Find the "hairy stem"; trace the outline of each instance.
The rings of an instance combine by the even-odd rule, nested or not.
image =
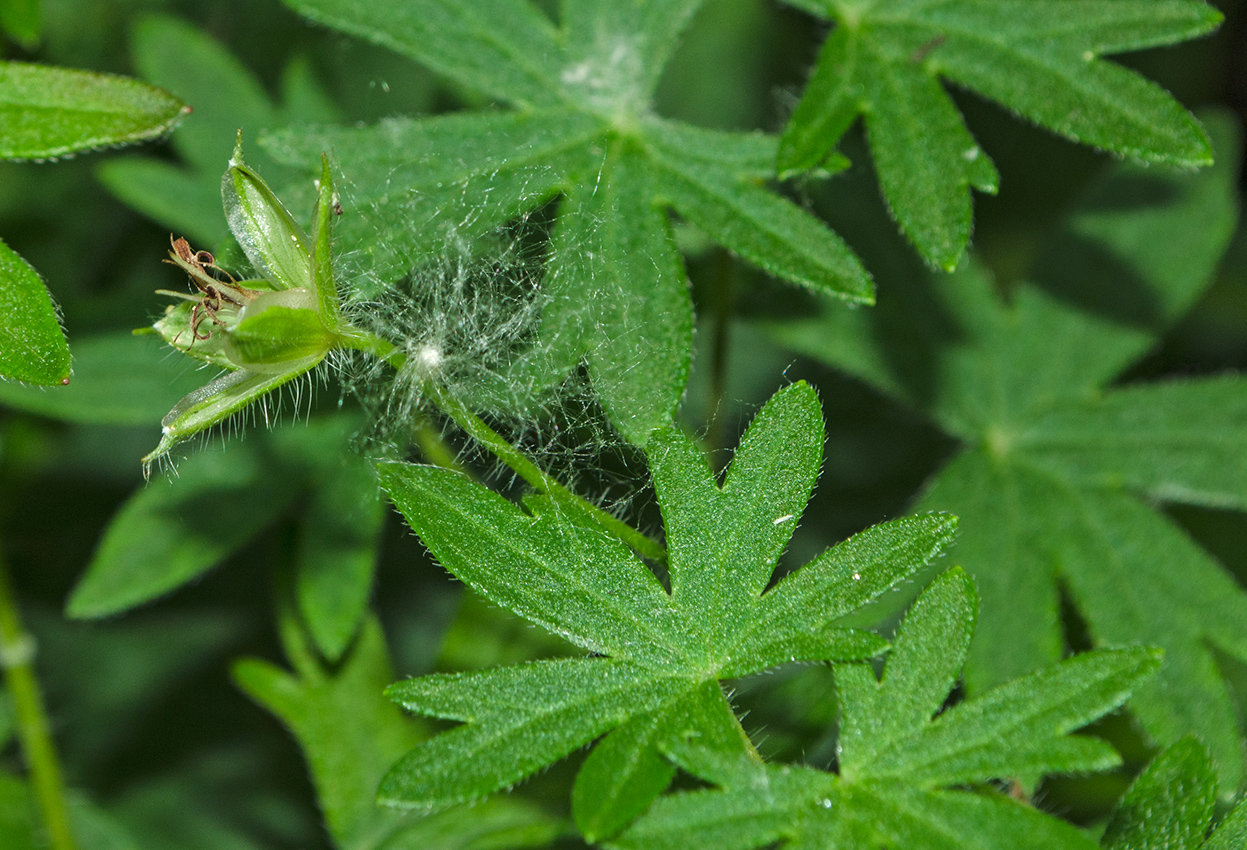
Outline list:
[[[7,688],[13,705],[21,747],[29,769],[30,779],[49,845],[54,850],[74,850],[75,846],[71,830],[63,780],[41,693],[33,668],[35,645],[33,637],[23,628],[5,563],[0,555],[0,664],[3,668]]]
[[[428,380],[425,388],[429,397],[442,412],[537,491],[584,520],[617,537],[643,557],[662,563],[666,562],[666,551],[659,543],[571,491],[539,467],[460,401],[447,394],[433,381]],[[397,371],[407,362],[406,353],[387,341],[372,334],[358,332],[343,339],[345,344],[384,360]],[[434,462],[438,463],[437,457],[430,457]]]

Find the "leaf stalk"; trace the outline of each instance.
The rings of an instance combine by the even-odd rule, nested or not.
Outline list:
[[[571,491],[533,462],[460,401],[447,393],[431,379],[424,382],[426,394],[438,409],[538,492],[548,497],[556,504],[621,540],[642,557],[661,563],[666,563],[667,555],[665,548],[653,539]],[[342,344],[364,352],[384,361],[398,372],[406,363],[408,354],[388,341],[374,334],[356,330],[342,338]],[[437,465],[446,466],[438,457],[430,457]]]

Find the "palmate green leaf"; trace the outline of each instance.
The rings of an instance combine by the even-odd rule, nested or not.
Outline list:
[[[1139,75],[1100,57],[1195,38],[1216,28],[1223,16],[1200,0],[904,0],[895,3],[866,0],[788,0],[806,11],[836,21],[805,91],[782,137],[778,161],[781,172],[817,168],[859,116],[863,116],[882,191],[901,229],[928,262],[950,271],[957,266],[968,242],[972,223],[971,188],[994,194],[999,178],[990,160],[974,140],[940,81],[948,81],[976,91],[1028,120],[1079,143],[1146,161],[1189,167],[1210,164],[1213,152],[1201,125],[1164,90]]]
[[[1138,682],[1159,667],[1159,653],[1144,649],[1100,650],[1075,657],[940,712],[960,673],[974,629],[976,596],[972,581],[957,568],[935,580],[916,601],[900,627],[879,681],[869,663],[835,665],[841,712],[838,775],[811,768],[763,765],[685,741],[666,745],[665,749],[680,767],[720,788],[680,793],[662,799],[608,846],[622,850],[664,850],[704,844],[747,850],[783,841],[786,848],[850,848],[902,847],[912,850],[967,848],[1091,848],[1095,844],[1077,828],[994,791],[969,791],[970,783],[1013,776],[1103,769],[1119,763],[1116,753],[1103,741],[1068,734],[1121,704]]]
[[[565,201],[554,243],[549,291],[554,301],[543,317],[543,335],[554,374],[565,373],[579,361],[588,335],[595,353],[590,363],[594,385],[601,396],[608,415],[626,437],[642,444],[655,424],[670,417],[670,399],[679,398],[687,381],[694,320],[689,288],[665,213],[653,205],[654,175],[636,150],[618,150],[609,165],[611,177],[602,187],[574,187]],[[577,326],[586,322],[586,308],[596,314],[584,332]],[[586,281],[593,288],[586,294]]]
[[[717,686],[709,683],[667,710],[634,716],[605,736],[582,765],[573,787],[572,810],[577,827],[588,840],[615,834],[641,813],[669,784],[675,772],[670,762],[661,756],[657,745],[674,738],[686,729],[697,729],[701,745],[724,751],[751,750],[751,746],[735,716],[721,697]]]
[[[523,215],[562,193],[540,346],[551,354],[538,364],[541,387],[556,383],[585,358],[604,405],[626,437],[639,444],[673,416],[689,370],[691,314],[690,288],[665,219],[672,209],[745,260],[798,285],[858,303],[873,300],[872,282],[851,250],[817,218],[762,185],[773,173],[776,139],[757,134],[701,130],[661,120],[652,111],[652,91],[698,0],[600,2],[565,0],[559,30],[528,0],[416,0],[398,8],[333,0],[289,0],[294,9],[316,21],[396,49],[462,84],[515,107],[514,111],[490,111],[415,119],[393,119],[371,127],[292,128],[267,135],[263,143],[275,159],[307,167],[322,150],[333,150],[362,213],[340,231],[345,248],[368,256],[381,280],[396,280],[409,271],[419,246],[481,233]]]
[[[443,566],[493,603],[524,617],[598,657],[547,660],[475,672],[429,676],[396,684],[390,694],[410,710],[463,723],[418,748],[396,765],[382,785],[381,798],[392,805],[439,808],[480,797],[508,786],[606,733],[606,737],[589,756],[577,781],[574,806],[578,824],[589,838],[603,838],[637,813],[671,776],[652,759],[657,743],[688,731],[723,751],[752,752],[717,682],[792,662],[869,657],[885,646],[876,636],[837,625],[837,620],[904,580],[950,543],[956,522],[946,514],[906,518],[866,530],[766,589],[818,476],[823,438],[820,407],[812,388],[798,383],[778,393],[754,419],[720,488],[706,460],[685,436],[668,426],[651,443],[650,460],[666,524],[671,592],[619,541],[549,508],[531,515],[452,471],[399,464],[382,464],[380,479],[393,501]]]
[[[844,666],[836,673],[842,701],[842,730],[839,745],[840,776],[847,781],[886,779],[926,787],[957,785],[1011,776],[1085,772],[1114,766],[1118,760],[1111,747],[1098,739],[1068,735],[1120,705],[1144,676],[1159,668],[1161,653],[1142,649],[1098,651],[1081,655],[999,686],[938,715],[967,655],[977,600],[972,581],[958,568],[934,582],[915,603],[898,634],[879,683],[867,665]]]
[[[883,301],[874,317],[835,315],[780,332],[797,347],[833,365],[838,365],[925,411],[964,447],[932,481],[919,506],[954,511],[966,525],[957,560],[974,575],[984,599],[983,618],[966,673],[971,692],[1038,669],[1064,654],[1059,591],[1063,586],[1097,644],[1147,643],[1166,650],[1165,668],[1135,693],[1131,705],[1148,734],[1164,745],[1196,732],[1213,752],[1223,794],[1237,787],[1243,772],[1243,739],[1214,651],[1247,660],[1247,594],[1216,562],[1149,502],[1159,499],[1225,508],[1247,508],[1247,419],[1243,417],[1247,383],[1242,377],[1178,379],[1113,388],[1111,381],[1155,344],[1158,334],[1192,304],[1206,285],[1234,227],[1238,142],[1232,127],[1215,117],[1208,122],[1224,162],[1200,175],[1179,176],[1120,166],[1107,176],[1043,252],[1035,267],[1045,289],[1023,284],[1004,303],[982,270],[967,269],[922,292],[923,309],[953,318],[954,332],[918,334],[910,303]],[[1067,301],[1075,298],[1084,305],[1116,308],[1109,317],[1075,309]],[[1092,261],[1080,269],[1067,258],[1070,253]]]
[[[70,353],[58,319],[56,308],[37,272],[4,243],[0,241],[0,377],[43,385],[60,385],[68,382],[70,374]]]
[[[186,104],[162,89],[128,78],[91,72],[16,62],[0,62],[0,159],[49,159],[104,147],[128,144],[162,136],[173,128],[186,112]]]

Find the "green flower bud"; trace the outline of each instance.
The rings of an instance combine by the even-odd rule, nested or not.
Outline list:
[[[257,272],[270,281],[275,289],[313,288],[311,242],[304,231],[260,176],[243,163],[240,130],[233,155],[222,182],[222,195],[228,226]]]
[[[333,213],[338,210],[328,159],[324,156],[313,223],[314,240],[310,239],[259,175],[242,162],[241,137],[223,179],[222,192],[228,225],[262,280],[239,282],[215,265],[212,255],[194,251],[184,239],[174,240],[169,261],[186,271],[197,291],[192,294],[163,291],[182,302],[169,307],[153,329],[178,350],[230,371],[182,400],[162,421],[164,435],[156,450],[143,459],[146,467],[169,451],[177,443],[225,419],[318,365],[333,348],[355,343],[356,330],[341,325],[330,254],[329,231]]]
[[[315,294],[308,289],[292,289],[261,294],[242,309],[233,328],[223,334],[225,355],[236,367],[259,373],[275,374],[288,369],[309,358],[319,361],[337,344],[337,335],[326,328],[318,312]]]

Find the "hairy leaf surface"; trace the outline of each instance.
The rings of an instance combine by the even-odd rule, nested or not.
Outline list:
[[[1186,737],[1160,753],[1134,782],[1119,804],[1100,842],[1105,850],[1228,850],[1247,842],[1247,807],[1240,803],[1223,820],[1209,838],[1208,834],[1216,806],[1217,782],[1215,769],[1208,751],[1193,737]]]
[[[506,787],[605,734],[577,779],[577,823],[589,838],[601,838],[621,827],[667,784],[671,773],[654,764],[655,747],[675,735],[693,732],[718,751],[753,753],[717,682],[790,662],[869,658],[885,646],[877,636],[841,626],[836,621],[910,576],[951,542],[955,520],[939,514],[900,519],[866,530],[766,589],[818,476],[823,442],[821,411],[813,390],[801,382],[779,392],[759,413],[744,436],[721,487],[701,452],[679,431],[668,426],[654,437],[649,454],[668,541],[670,592],[623,543],[550,508],[528,513],[453,471],[394,463],[381,465],[382,484],[403,515],[444,567],[492,602],[561,636],[594,657],[555,659],[473,672],[427,676],[394,685],[390,695],[412,711],[462,723],[414,750],[389,773],[380,795],[389,804],[439,808],[480,797]]]
[[[1199,123],[1162,88],[1102,56],[1187,40],[1211,32],[1223,18],[1216,9],[1198,0],[903,0],[894,3],[853,0],[788,0],[806,11],[836,23],[781,141],[778,161],[781,172],[818,167],[857,118],[862,115],[883,194],[901,229],[929,262],[951,271],[960,261],[972,230],[971,188],[995,194],[999,176],[987,155],[974,140],[941,81],[974,90],[1024,118],[1076,142],[1147,161],[1187,167],[1211,164],[1212,148]]]
[[[38,273],[15,252],[0,241],[0,377],[42,385],[59,385],[68,381],[70,374],[70,353],[58,319],[56,308]]]
[[[919,505],[956,512],[966,525],[957,558],[975,577],[984,599],[983,619],[966,674],[974,691],[1049,664],[1063,654],[1058,588],[1064,587],[1097,644],[1145,643],[1166,649],[1165,669],[1136,693],[1131,704],[1147,731],[1163,744],[1195,731],[1212,749],[1225,793],[1236,787],[1242,774],[1242,742],[1232,703],[1214,658],[1214,648],[1247,660],[1247,596],[1230,575],[1152,504],[1156,500],[1241,509],[1247,506],[1247,382],[1240,376],[1184,378],[1116,386],[1110,383],[1154,344],[1159,334],[1187,310],[1208,284],[1234,225],[1236,213],[1231,186],[1239,158],[1236,132],[1218,118],[1210,122],[1224,163],[1200,175],[1182,176],[1120,166],[1098,184],[1038,258],[1031,277],[1043,285],[1020,285],[1005,302],[980,268],[960,272],[910,301],[884,301],[875,316],[835,315],[780,331],[791,344],[917,406],[962,443],[962,451],[934,478]],[[911,312],[920,301],[951,318],[955,329],[940,331]]]
[[[706,844],[748,850],[781,841],[791,848],[835,847],[862,850],[884,846],[929,850],[948,848],[1092,848],[1094,842],[1075,827],[992,790],[969,790],[971,784],[1010,776],[1100,770],[1117,764],[1117,755],[1104,741],[1069,734],[1124,702],[1135,685],[1159,666],[1160,653],[1148,649],[1099,650],[1075,657],[940,712],[959,675],[974,631],[976,594],[970,577],[956,567],[933,582],[919,597],[901,625],[879,680],[869,663],[835,665],[841,711],[837,775],[805,766],[766,766],[682,740],[664,748],[681,768],[720,788],[679,793],[662,799],[608,846],[633,850],[669,850]]]
[[[508,104],[514,109],[386,121],[371,127],[292,128],[268,135],[266,149],[280,161],[306,166],[324,150],[333,150],[363,212],[340,231],[347,249],[364,252],[382,279],[394,280],[407,272],[420,245],[487,231],[564,194],[551,261],[552,293],[543,321],[543,348],[553,352],[544,365],[544,387],[586,358],[605,407],[626,438],[643,445],[651,432],[671,419],[686,382],[691,346],[691,305],[688,282],[665,219],[674,209],[730,251],[779,278],[857,303],[873,300],[872,282],[851,250],[819,220],[761,184],[774,171],[775,139],[756,134],[702,130],[660,120],[650,105],[658,78],[699,0],[565,1],[560,29],[527,0],[417,0],[401,6],[328,0],[289,0],[293,9],[317,21],[397,50],[469,88]]]
[[[133,79],[85,71],[16,62],[0,62],[0,159],[47,159],[110,146],[123,145],[158,137],[170,131],[186,112],[186,104],[166,91]]]

